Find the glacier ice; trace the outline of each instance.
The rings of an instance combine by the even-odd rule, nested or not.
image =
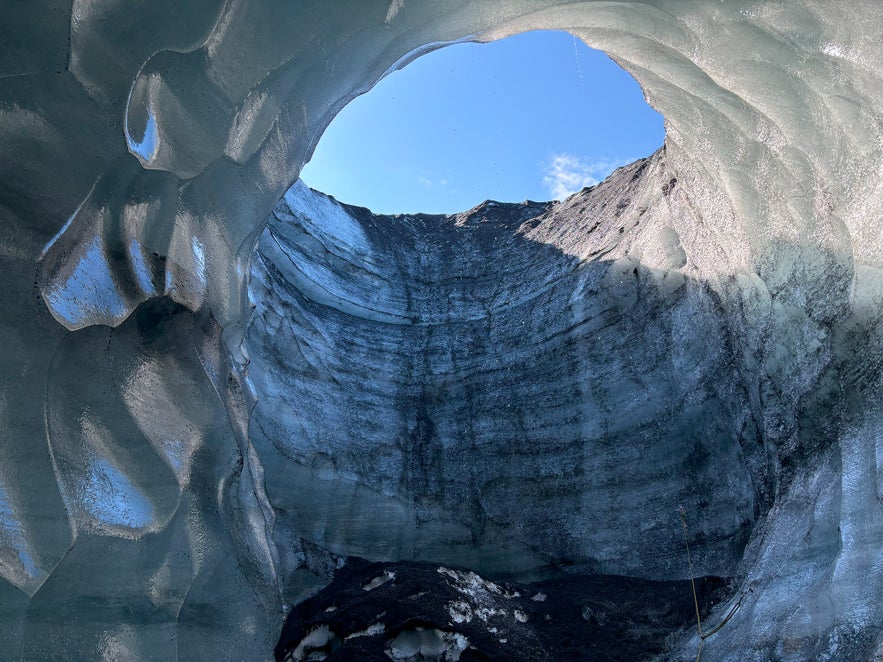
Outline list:
[[[883,363],[883,251],[878,228],[883,212],[883,14],[875,2],[777,2],[497,0],[302,2],[79,0],[12,5],[0,25],[0,257],[2,261],[0,431],[0,650],[10,658],[266,658],[277,641],[284,605],[320,588],[347,554],[382,560],[430,559],[526,580],[556,566],[650,578],[683,578],[676,504],[690,507],[698,572],[728,576],[753,596],[703,650],[708,659],[869,659],[883,652],[883,457],[880,367]],[[665,150],[555,209],[562,224],[543,223],[529,204],[517,223],[486,207],[444,239],[438,221],[398,219],[399,234],[384,233],[377,219],[291,184],[333,115],[387,72],[434,48],[463,39],[489,40],[537,28],[568,30],[624,65],[667,121]],[[687,628],[671,638],[672,657],[694,657],[698,640]],[[496,446],[509,430],[545,452]],[[542,365],[555,366],[545,395],[529,391]],[[587,342],[590,321],[614,323],[598,347]],[[438,257],[445,251],[464,260],[447,273]],[[506,341],[518,351],[507,355],[488,339]],[[477,265],[468,256],[506,255]]]
[[[592,192],[559,204],[485,204],[459,215],[378,217],[337,203],[297,183],[274,210],[253,260],[249,291],[254,306],[244,335],[250,385],[258,397],[250,418],[249,437],[264,460],[267,496],[280,512],[276,528],[338,554],[378,559],[413,558],[457,563],[493,574],[537,573],[559,559],[599,572],[665,579],[681,576],[680,529],[666,520],[682,501],[692,504],[705,522],[704,566],[709,574],[733,575],[757,504],[745,458],[762,463],[746,419],[744,386],[731,369],[733,353],[724,322],[704,284],[647,267],[631,255],[638,236],[654,232],[668,208],[657,187],[666,167],[662,153],[620,170]],[[620,211],[597,228],[606,208]],[[628,475],[628,481],[605,479],[618,471]]]

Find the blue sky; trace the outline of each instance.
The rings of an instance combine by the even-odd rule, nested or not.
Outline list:
[[[652,153],[663,143],[663,118],[647,105],[635,80],[600,51],[592,50],[566,32],[528,32],[488,44],[457,44],[429,53],[380,81],[372,90],[352,101],[327,128],[301,178],[310,186],[348,203],[365,206],[378,213],[448,213],[463,211],[487,199],[512,202],[559,198],[602,179],[615,168]]]

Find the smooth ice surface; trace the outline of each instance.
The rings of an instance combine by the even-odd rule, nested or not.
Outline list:
[[[726,572],[753,596],[704,648],[705,659],[870,659],[883,652],[880,367],[883,362],[883,253],[879,225],[883,212],[883,14],[876,2],[779,2],[498,0],[300,2],[72,1],[7,6],[0,29],[0,261],[4,277],[0,307],[0,650],[23,658],[266,658],[279,635],[282,601],[302,597],[326,582],[343,552],[393,560],[425,554],[507,572],[541,572],[547,562],[616,568],[638,575],[678,575],[674,504],[685,477],[657,462],[694,455],[666,433],[693,410],[698,478],[685,492],[699,572]],[[623,444],[580,460],[590,479],[575,484],[567,443],[549,457],[510,462],[489,447],[487,474],[505,476],[467,509],[452,510],[429,457],[411,464],[396,450],[366,457],[378,467],[361,466],[353,449],[381,433],[369,427],[349,445],[333,431],[339,421],[352,428],[367,413],[349,407],[373,396],[383,424],[423,412],[412,394],[454,361],[455,341],[444,355],[444,321],[487,326],[480,339],[505,333],[507,312],[487,289],[447,289],[448,303],[435,300],[430,281],[405,305],[413,264],[391,275],[387,255],[412,255],[394,235],[365,232],[325,202],[310,203],[327,218],[305,216],[315,243],[282,242],[264,266],[292,256],[289,285],[272,296],[312,294],[310,318],[285,318],[312,383],[301,410],[278,417],[296,372],[271,379],[273,335],[259,343],[262,324],[283,322],[266,297],[255,242],[333,115],[390,69],[446,42],[488,40],[536,28],[569,30],[632,72],[666,122],[665,157],[643,175],[641,202],[590,209],[599,227],[587,234],[585,218],[525,237],[535,255],[514,276],[503,259],[494,278],[511,303],[577,293],[543,309],[551,325],[588,320],[598,300],[580,295],[591,281],[542,289],[557,263],[610,278],[599,290],[624,317],[607,353],[577,353],[559,360],[550,388],[568,368],[587,391],[558,396],[572,426],[591,428],[607,416]],[[394,407],[353,376],[371,367],[354,362],[343,392],[329,379],[342,359],[324,344],[332,337],[356,345],[391,320],[387,343],[401,350],[409,334],[437,330]],[[501,378],[487,391],[524,414],[517,424],[487,415],[487,441],[499,430],[522,429],[557,440],[551,406]],[[428,406],[414,440],[453,439],[429,433],[463,419]],[[647,487],[621,461],[630,452],[637,476],[658,477],[644,511],[629,502],[629,484]],[[528,318],[522,352],[541,352],[546,319]],[[656,321],[692,319],[671,313],[679,295],[698,321],[653,335]],[[672,657],[694,658],[698,640],[688,631],[672,637]],[[542,501],[554,535],[537,543],[533,508]],[[372,383],[396,383],[396,361],[381,361]],[[731,393],[690,387],[689,379],[704,376]],[[289,436],[257,435],[260,421],[276,423]],[[615,409],[596,414],[573,403],[606,403]],[[631,362],[632,372],[580,373]],[[701,413],[710,393],[722,404],[714,415]],[[461,472],[457,490],[483,493]],[[674,412],[666,387],[686,399]],[[640,445],[666,438],[668,453]],[[610,401],[591,389],[635,396]],[[583,513],[595,527],[572,528]],[[631,540],[631,562],[616,549]]]

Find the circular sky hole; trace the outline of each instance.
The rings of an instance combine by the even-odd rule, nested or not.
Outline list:
[[[380,81],[372,90],[349,103],[328,127],[302,174],[303,182],[344,202],[369,208],[376,213],[452,213],[468,209],[487,199],[510,201],[559,199],[601,180],[616,168],[652,153],[664,143],[663,117],[648,105],[637,82],[603,52],[592,49],[568,32],[534,31],[489,43],[461,43],[433,51]]]

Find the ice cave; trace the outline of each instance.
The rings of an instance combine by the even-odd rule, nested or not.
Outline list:
[[[822,660],[883,660],[883,179],[883,6],[872,0],[641,0],[349,0],[288,2],[241,0],[49,0],[9,4],[0,23],[0,257],[2,264],[0,427],[0,659],[563,660]],[[535,29],[564,30],[603,51],[633,75],[667,124],[664,147],[561,202],[483,205],[451,216],[378,216],[311,190],[297,180],[325,127],[346,103],[419,55],[458,41],[489,41]]]

